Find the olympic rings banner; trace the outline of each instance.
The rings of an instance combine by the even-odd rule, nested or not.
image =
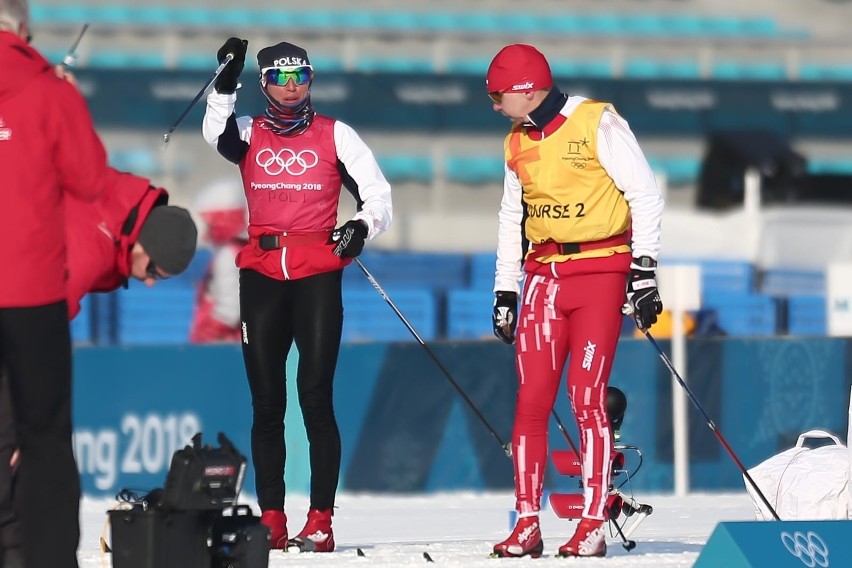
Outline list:
[[[120,488],[149,489],[163,485],[173,451],[182,448],[196,432],[202,432],[206,442],[216,445],[216,434],[223,431],[246,456],[250,456],[251,404],[239,345],[148,347],[87,347],[75,349],[74,408],[76,456],[84,490],[89,495],[114,495]],[[341,350],[335,381],[336,412],[342,439],[341,490],[370,492],[426,492],[450,490],[510,490],[513,482],[511,460],[414,339],[405,342],[345,344]],[[793,445],[802,431],[818,428],[841,434],[846,431],[852,364],[852,341],[839,338],[793,338],[749,339],[689,339],[687,370],[681,370],[691,389],[747,468]],[[609,383],[627,393],[628,407],[621,430],[621,442],[639,447],[644,465],[630,483],[634,491],[672,491],[673,483],[672,380],[652,346],[644,339],[621,339]],[[517,382],[512,349],[496,340],[472,342],[433,342],[429,346],[505,443],[510,438]],[[742,476],[698,412],[689,407],[690,484],[693,490],[743,490]],[[298,358],[294,348],[287,363],[288,410],[284,421],[288,447],[286,479],[289,491],[308,492],[308,451],[294,386]],[[578,479],[560,476],[550,465],[545,480],[547,490],[576,491]],[[556,411],[576,442],[577,435],[564,387],[557,398]],[[551,420],[550,449],[565,449],[569,446],[555,422]],[[246,477],[246,490],[252,493],[254,477],[251,467]],[[626,455],[629,470],[637,465],[636,455]]]
[[[852,521],[787,521],[742,522],[719,522],[703,549],[693,568],[760,568],[764,567],[781,568],[827,568],[849,565],[848,543]]]
[[[612,102],[639,135],[701,135],[720,130],[770,130],[786,136],[852,137],[852,86],[849,82],[783,81],[711,81],[557,78],[557,83],[563,91]],[[318,111],[338,118],[361,130],[448,132],[488,131],[502,134],[508,129],[505,120],[493,112],[485,92],[484,77],[473,75],[437,75],[325,73],[319,68],[312,87],[312,98]],[[206,72],[191,71],[88,69],[82,68],[75,70],[98,127],[155,130],[162,132],[180,115],[209,78]],[[238,92],[237,114],[244,115],[263,114],[266,104],[257,82],[252,79],[254,71],[249,69],[242,73],[242,87]],[[203,98],[187,117],[187,124],[200,124],[205,105]]]

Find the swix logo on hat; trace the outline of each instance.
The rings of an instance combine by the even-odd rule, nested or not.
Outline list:
[[[532,46],[524,44],[512,44],[501,49],[492,61],[487,71],[486,84],[488,92],[529,92],[546,88],[554,85],[550,67],[544,55]]]

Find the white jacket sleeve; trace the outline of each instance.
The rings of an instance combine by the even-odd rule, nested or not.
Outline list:
[[[657,260],[660,249],[660,238],[664,201],[652,171],[634,135],[625,120],[613,111],[607,110],[602,115],[598,131],[598,156],[601,164],[623,194],[629,205],[632,222],[632,253],[634,257],[647,256]]]
[[[214,91],[207,96],[207,105],[202,124],[202,135],[206,142],[215,149],[218,147],[220,137],[225,130],[227,121],[234,112],[236,100],[236,93],[230,94],[220,94]],[[249,115],[236,118],[239,136],[246,143],[250,142],[253,119]]]
[[[391,193],[391,188],[380,169],[371,150],[351,127],[337,120],[334,126],[334,140],[338,158],[345,168],[348,175],[354,181],[357,191],[356,197],[360,206],[358,212],[353,216],[353,220],[360,220],[366,223],[368,228],[368,238],[373,239],[387,229],[391,223],[393,211]]]
[[[236,265],[235,257],[238,248],[231,246],[225,246],[216,252],[212,264],[208,292],[213,301],[213,307],[212,314],[215,319],[229,326],[236,326],[240,320],[239,289],[239,269]]]
[[[496,270],[494,291],[520,292],[520,281],[523,277],[522,264],[524,253],[522,241],[523,233],[522,221],[523,215],[522,187],[516,175],[508,166],[504,164],[504,189],[498,219],[498,234]]]

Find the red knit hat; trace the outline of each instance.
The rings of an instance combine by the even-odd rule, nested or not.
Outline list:
[[[544,55],[532,46],[524,44],[512,44],[501,49],[493,59],[487,72],[486,82],[487,92],[529,92],[549,87],[554,84],[550,67]]]

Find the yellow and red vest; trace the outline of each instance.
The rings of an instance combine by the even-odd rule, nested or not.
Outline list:
[[[597,136],[599,123],[604,110],[613,108],[607,103],[589,100],[581,103],[561,126],[541,140],[534,140],[523,126],[516,125],[507,137],[505,143],[505,158],[509,168],[516,174],[522,187],[522,196],[526,210],[524,230],[526,237],[533,245],[553,241],[559,243],[582,243],[600,240],[627,232],[630,226],[630,213],[627,201],[600,163],[597,156]],[[542,262],[560,262],[568,259],[600,257],[630,251],[628,243],[567,255],[553,254],[536,259]]]

